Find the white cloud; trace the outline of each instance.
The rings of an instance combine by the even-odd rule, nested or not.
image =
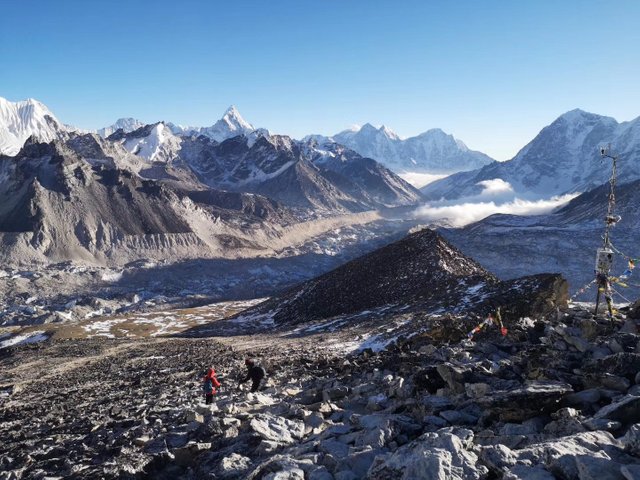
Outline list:
[[[514,193],[514,190],[510,183],[503,180],[499,178],[494,179],[486,180],[476,183],[484,188],[481,193],[483,196],[500,194],[500,195],[508,193]]]
[[[398,175],[413,186],[417,188],[422,188],[428,184],[440,179],[445,178],[448,174],[434,174],[411,172],[406,172]]]
[[[492,201],[481,201],[475,202],[462,199],[463,203],[450,205],[434,204],[428,204],[417,209],[415,213],[418,218],[430,221],[441,221],[455,227],[460,227],[480,220],[494,214],[535,215],[548,213],[559,206],[564,204],[576,197],[578,193],[552,197],[548,199],[534,200],[525,200],[517,198],[503,203]],[[497,183],[492,185],[497,187]]]

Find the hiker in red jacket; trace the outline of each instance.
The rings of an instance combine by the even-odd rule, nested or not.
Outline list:
[[[213,396],[217,393],[216,388],[220,388],[221,384],[216,377],[216,373],[213,367],[210,367],[207,372],[203,380],[203,389],[205,396],[206,404],[212,404],[213,400]]]

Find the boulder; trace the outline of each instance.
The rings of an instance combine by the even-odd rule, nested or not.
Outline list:
[[[211,449],[211,443],[203,443],[191,442],[186,445],[172,451],[175,458],[175,462],[179,465],[183,466],[187,466],[193,464],[195,458],[199,455],[206,451]]]
[[[625,454],[621,449],[622,444],[615,440],[608,432],[584,432],[531,445],[515,451],[502,445],[485,447],[481,450],[480,457],[495,473],[499,474],[518,465],[526,465],[542,467],[561,479],[579,480],[584,476],[602,474],[601,470],[607,461],[609,469],[619,472],[620,466],[619,461],[626,462]],[[586,458],[592,459],[592,461],[579,461]]]
[[[433,480],[454,480],[481,479],[486,477],[488,473],[486,467],[479,465],[477,455],[471,451],[473,432],[469,430],[450,428],[424,434],[415,441],[401,447],[393,453],[379,455],[374,461],[365,478],[372,480],[386,480],[391,478],[406,480]]]
[[[590,318],[585,318],[580,323],[580,328],[582,337],[590,341],[594,340],[598,335],[598,323],[594,320]]]
[[[623,425],[640,422],[640,396],[626,395],[624,397],[600,409],[594,416],[595,419],[607,419],[621,422]]]
[[[633,455],[640,457],[640,422],[631,426],[624,436],[620,439],[623,445],[625,450]]]
[[[583,424],[586,428],[592,431],[606,431],[611,432],[618,431],[622,426],[621,422],[611,420],[604,418],[591,418],[584,421]]]
[[[237,453],[232,453],[221,460],[219,469],[221,478],[237,478],[244,472],[248,470],[251,465],[251,459]]]
[[[204,418],[202,414],[195,411],[190,410],[185,412],[185,422],[188,423],[195,422],[200,423],[204,423]]]
[[[328,470],[325,466],[320,466],[308,473],[308,480],[334,480],[334,477]]]
[[[263,455],[270,455],[276,452],[287,444],[275,441],[262,439],[258,445],[255,449],[256,453]]]
[[[621,392],[625,392],[630,388],[631,382],[627,378],[615,375],[608,374],[604,374],[599,380],[603,387]]]
[[[604,372],[625,377],[629,379],[635,379],[636,374],[640,371],[640,353],[620,352],[589,362],[585,367],[586,371],[600,374]]]
[[[318,428],[325,423],[324,416],[318,412],[314,412],[304,417],[304,421],[305,425],[313,429]]]
[[[439,413],[439,415],[452,425],[472,425],[478,422],[478,418],[468,414],[462,411],[456,410],[446,410]]]
[[[440,376],[446,383],[452,392],[458,394],[465,393],[465,383],[469,381],[471,376],[471,372],[469,369],[461,367],[448,363],[443,363],[438,365],[437,366],[437,371]]]
[[[504,480],[556,480],[555,476],[547,470],[539,466],[516,465],[506,470],[502,478]]]
[[[322,399],[326,402],[339,400],[346,397],[350,394],[350,389],[346,386],[338,386],[333,388],[327,389],[322,392]]]
[[[640,320],[640,300],[637,300],[630,308],[629,313],[628,311],[627,317],[633,319]]]
[[[622,466],[609,458],[605,458],[594,456],[580,456],[575,458],[578,474],[578,478],[581,480],[623,480],[623,476],[620,470]]]
[[[465,386],[465,391],[468,397],[473,398],[480,397],[484,396],[488,394],[490,390],[490,386],[486,383],[474,383],[470,384],[468,382]]]
[[[638,334],[637,322],[633,319],[628,318],[624,323],[620,330],[618,330],[622,333]]]
[[[555,408],[561,398],[572,391],[572,387],[565,383],[554,381],[534,380],[527,382],[519,388],[493,392],[488,396],[475,399],[475,402],[487,412],[498,415],[503,422],[520,422],[538,415],[546,410]]]
[[[338,459],[345,458],[349,453],[349,447],[344,443],[338,441],[332,438],[322,441],[318,447],[318,450],[332,456],[333,458]]]
[[[365,449],[351,453],[345,458],[339,462],[336,469],[336,473],[342,470],[349,470],[355,474],[357,478],[364,478],[373,462],[376,457],[383,452],[379,449],[365,448]]]
[[[601,393],[599,389],[593,388],[594,389],[589,389],[578,392],[567,394],[563,399],[563,403],[569,406],[581,407],[598,403],[601,397]]]
[[[305,476],[303,470],[297,467],[290,467],[286,469],[276,472],[272,472],[262,477],[262,480],[305,480]]]
[[[255,417],[250,421],[250,428],[261,437],[266,440],[277,442],[281,444],[289,444],[301,439],[305,432],[304,422],[297,420],[292,420],[266,413],[255,415]]]

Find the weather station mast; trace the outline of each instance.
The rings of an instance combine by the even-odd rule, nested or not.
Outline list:
[[[605,219],[605,229],[602,247],[597,250],[595,268],[595,278],[597,289],[597,294],[594,314],[597,315],[601,296],[602,293],[606,301],[610,318],[613,322],[613,313],[612,290],[610,276],[611,270],[613,266],[613,258],[614,252],[610,238],[611,228],[621,220],[620,216],[615,214],[615,208],[616,204],[615,195],[615,190],[617,178],[617,166],[618,156],[611,153],[611,146],[600,147],[600,154],[602,159],[610,159],[612,164],[611,175],[609,181],[610,186],[609,190],[607,211]]]

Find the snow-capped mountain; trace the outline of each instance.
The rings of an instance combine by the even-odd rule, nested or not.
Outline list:
[[[222,118],[213,125],[209,127],[185,127],[169,123],[167,125],[175,135],[203,135],[217,142],[221,142],[229,138],[240,135],[250,136],[255,133],[261,132],[268,135],[268,130],[254,128],[250,123],[245,120],[235,106],[231,105],[225,112]]]
[[[160,122],[129,133],[118,131],[107,139],[119,143],[129,152],[149,161],[148,168],[136,170],[145,178],[160,179],[191,174],[201,182],[213,188],[262,194],[290,206],[309,211],[335,212],[360,211],[385,207],[415,204],[421,199],[420,193],[396,175],[374,160],[363,157],[353,151],[334,143],[320,148],[315,143],[294,141],[291,137],[252,132],[233,136],[219,143],[206,135],[175,135],[166,124]]]
[[[482,181],[498,179],[508,182],[518,195],[528,198],[540,198],[567,193],[586,191],[608,181],[611,169],[610,160],[600,158],[600,146],[611,145],[611,152],[619,155],[619,173],[621,181],[629,181],[640,178],[640,117],[628,122],[618,123],[615,119],[578,110],[573,110],[562,115],[542,131],[512,159],[506,162],[496,162],[474,171],[459,173],[428,185],[421,190],[431,199],[452,199],[477,195],[483,191]]]
[[[207,127],[200,127],[182,126],[166,121],[162,122],[168,131],[177,136],[182,136],[203,135],[215,141],[220,142],[238,135],[247,135],[268,134],[267,129],[257,129],[244,119],[236,107],[232,105],[225,112],[221,119],[217,121],[214,125]],[[128,118],[120,118],[112,125],[94,131],[105,139],[121,129],[126,133],[130,133],[148,125],[141,121],[130,117]]]
[[[314,140],[321,144],[336,142],[354,150],[363,156],[375,159],[394,171],[400,173],[405,172],[450,173],[476,169],[489,163],[493,160],[483,153],[471,150],[461,141],[439,129],[433,129],[414,137],[402,139],[394,132],[385,126],[377,128],[368,123],[360,128],[346,130],[331,137],[325,137],[318,135],[308,136],[305,140]]]
[[[307,143],[298,142],[286,136],[272,135],[263,135],[254,140],[245,136],[236,136],[219,144],[202,138],[183,139],[182,160],[191,167],[201,181],[213,187],[233,190],[254,192],[276,199],[289,206],[327,211],[358,211],[383,207],[415,204],[421,197],[418,191],[380,164],[343,147],[336,146],[335,151],[317,150]]]
[[[105,138],[116,132],[117,130],[122,129],[126,134],[144,126],[145,126],[145,123],[133,118],[127,117],[129,118],[122,118],[118,119],[115,123],[107,127],[102,128],[97,130],[96,133],[102,137]]]
[[[12,102],[0,97],[0,154],[15,155],[29,137],[33,136],[39,140],[46,142],[59,138],[68,128],[61,123],[45,105],[33,99],[17,102]]]
[[[167,163],[178,158],[178,153],[182,142],[182,138],[174,134],[168,126],[163,122],[143,126],[131,132],[118,131],[107,138],[112,141],[120,141],[126,150],[151,162],[160,162]]]
[[[202,128],[199,133],[219,142],[238,135],[248,135],[256,130],[252,125],[245,121],[238,111],[235,106],[231,105],[227,110],[221,119],[216,122],[213,126]]]

